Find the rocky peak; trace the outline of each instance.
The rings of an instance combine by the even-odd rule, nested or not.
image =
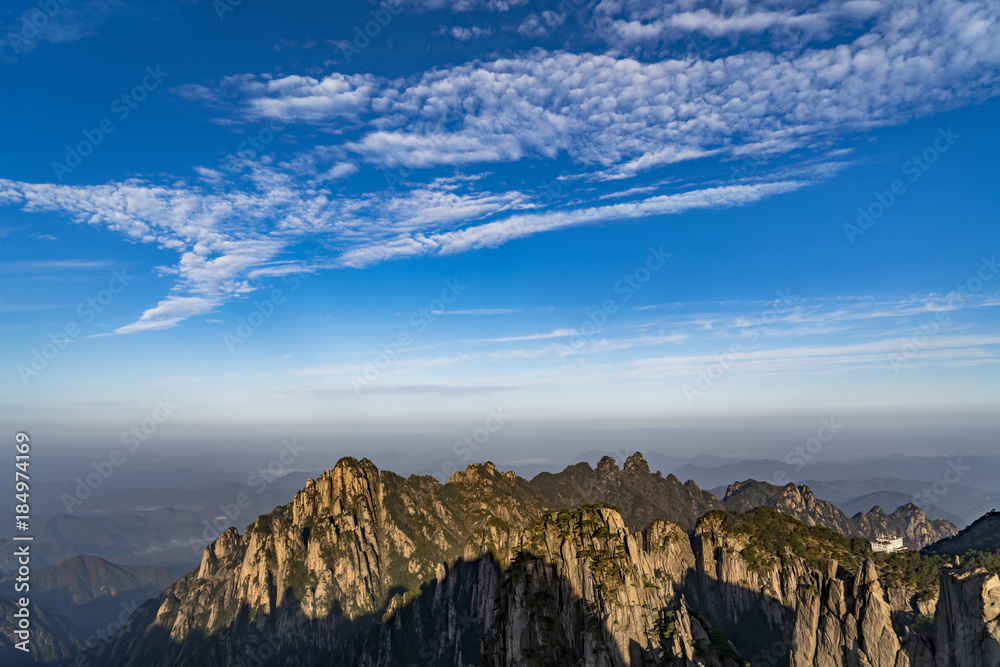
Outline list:
[[[926,519],[927,517],[926,513],[918,506],[913,503],[907,503],[898,507],[893,513],[893,515],[912,515],[919,519]]]
[[[373,514],[374,504],[380,493],[380,473],[377,467],[368,459],[357,460],[350,457],[340,459],[333,469],[325,472],[315,480],[308,480],[304,489],[297,493],[293,503],[293,522],[297,525],[314,516],[340,513],[349,507],[355,507],[359,501],[363,501],[367,506],[365,514],[369,516]]]
[[[797,492],[802,498],[813,501],[817,500],[815,495],[809,486],[805,485],[798,486],[791,482],[790,482],[783,487],[787,492],[792,493]]]
[[[877,571],[872,560],[866,559],[863,563],[856,580],[856,585],[859,587],[878,584],[879,579]]]
[[[239,534],[236,528],[230,527],[212,543],[208,545],[203,553],[202,559],[198,573],[198,577],[207,577],[212,570],[216,567],[219,562],[223,562],[232,555],[235,551],[239,541]]]
[[[628,527],[633,530],[644,528],[655,520],[664,519],[678,524],[685,530],[692,530],[698,518],[707,511],[721,508],[721,504],[712,494],[699,488],[692,482],[683,484],[673,475],[650,474],[649,465],[639,452],[626,459],[623,472],[611,456],[602,457],[595,470],[585,463],[570,466],[560,473],[541,473],[527,484],[544,497],[544,507],[577,507],[584,504],[609,503],[620,509]]]
[[[650,474],[650,469],[644,457],[638,452],[637,452],[626,459],[624,466],[624,472],[632,474]]]
[[[596,468],[596,470],[599,474],[606,475],[613,473],[617,473],[621,470],[614,458],[610,456],[603,456],[600,460]]]
[[[875,505],[866,513],[859,513],[859,516],[867,516],[873,519],[879,519],[888,518],[889,515],[879,506]]]
[[[726,495],[723,501],[728,509],[736,511],[748,511],[756,507],[770,507],[792,516],[809,525],[824,525],[840,532],[845,533],[847,519],[842,512],[826,501],[818,500],[808,486],[796,486],[793,482],[780,487],[771,484],[750,479],[742,482],[736,482],[728,486]]]
[[[449,484],[465,484],[478,482],[487,479],[496,477],[500,475],[494,463],[488,462],[481,464],[475,463],[471,464],[464,470],[457,471],[451,475],[448,481]]]
[[[458,471],[452,474],[448,481],[448,485],[485,485],[492,488],[499,485],[504,488],[509,488],[511,482],[515,482],[519,479],[513,471],[500,472],[492,462],[487,462],[483,464],[471,464],[463,471]]]
[[[744,489],[750,486],[754,482],[752,480],[741,481],[734,482],[728,485],[724,498],[729,498],[737,494]]]

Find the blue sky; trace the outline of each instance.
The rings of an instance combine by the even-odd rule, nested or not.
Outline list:
[[[1000,8],[993,2],[882,0],[823,1],[405,0],[395,3],[160,2],[139,5],[107,0],[10,4],[0,15],[0,67],[8,102],[0,108],[4,150],[0,159],[0,328],[3,336],[0,408],[8,419],[67,433],[117,434],[167,396],[181,406],[173,420],[192,429],[294,424],[333,429],[416,429],[435,423],[480,423],[488,408],[502,406],[524,423],[705,424],[740,415],[909,414],[997,414],[1000,284],[996,154],[1000,153]]]

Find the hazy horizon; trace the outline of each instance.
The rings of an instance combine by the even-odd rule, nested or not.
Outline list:
[[[710,426],[682,425],[664,426],[595,422],[525,423],[499,405],[466,423],[413,426],[397,431],[344,431],[303,425],[273,428],[220,426],[208,427],[168,423],[142,441],[129,458],[136,461],[185,459],[192,456],[234,464],[231,454],[236,450],[249,456],[266,456],[292,439],[304,446],[318,468],[331,467],[342,456],[381,455],[395,451],[415,457],[439,455],[443,451],[462,448],[465,463],[492,461],[498,465],[529,459],[543,459],[555,466],[586,451],[656,452],[680,458],[711,456],[739,459],[782,459],[790,449],[814,437],[823,423],[832,421],[836,430],[814,459],[823,463],[898,456],[996,455],[995,439],[1000,417],[992,414],[912,415],[889,415],[805,415],[717,420]],[[121,439],[126,432],[111,431],[106,436],[57,433],[42,429],[35,434],[53,453],[92,456],[123,447]],[[471,451],[459,443],[482,428],[490,410],[511,417]]]

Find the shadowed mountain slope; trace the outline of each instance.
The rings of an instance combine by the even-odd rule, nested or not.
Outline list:
[[[74,656],[84,645],[75,628],[60,617],[35,604],[30,605],[31,634],[29,640],[30,653],[19,650],[14,645],[22,639],[16,637],[14,633],[18,626],[19,619],[13,616],[19,609],[15,600],[8,597],[0,597],[0,664],[13,667],[24,665],[60,665]]]
[[[972,550],[983,551],[1000,549],[1000,511],[994,510],[985,515],[955,535],[936,542],[928,546],[925,551],[929,553],[956,555]]]

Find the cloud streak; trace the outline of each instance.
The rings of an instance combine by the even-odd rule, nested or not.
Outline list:
[[[372,244],[346,252],[343,259],[345,265],[356,267],[366,266],[376,262],[425,254],[451,254],[484,248],[496,247],[513,240],[538,234],[572,227],[622,221],[658,215],[673,215],[694,209],[717,208],[746,205],[757,202],[766,197],[799,189],[807,183],[799,181],[785,181],[774,183],[730,186],[693,191],[674,195],[665,195],[629,203],[536,214],[521,214],[502,220],[454,231],[428,235],[414,235],[379,244]]]

